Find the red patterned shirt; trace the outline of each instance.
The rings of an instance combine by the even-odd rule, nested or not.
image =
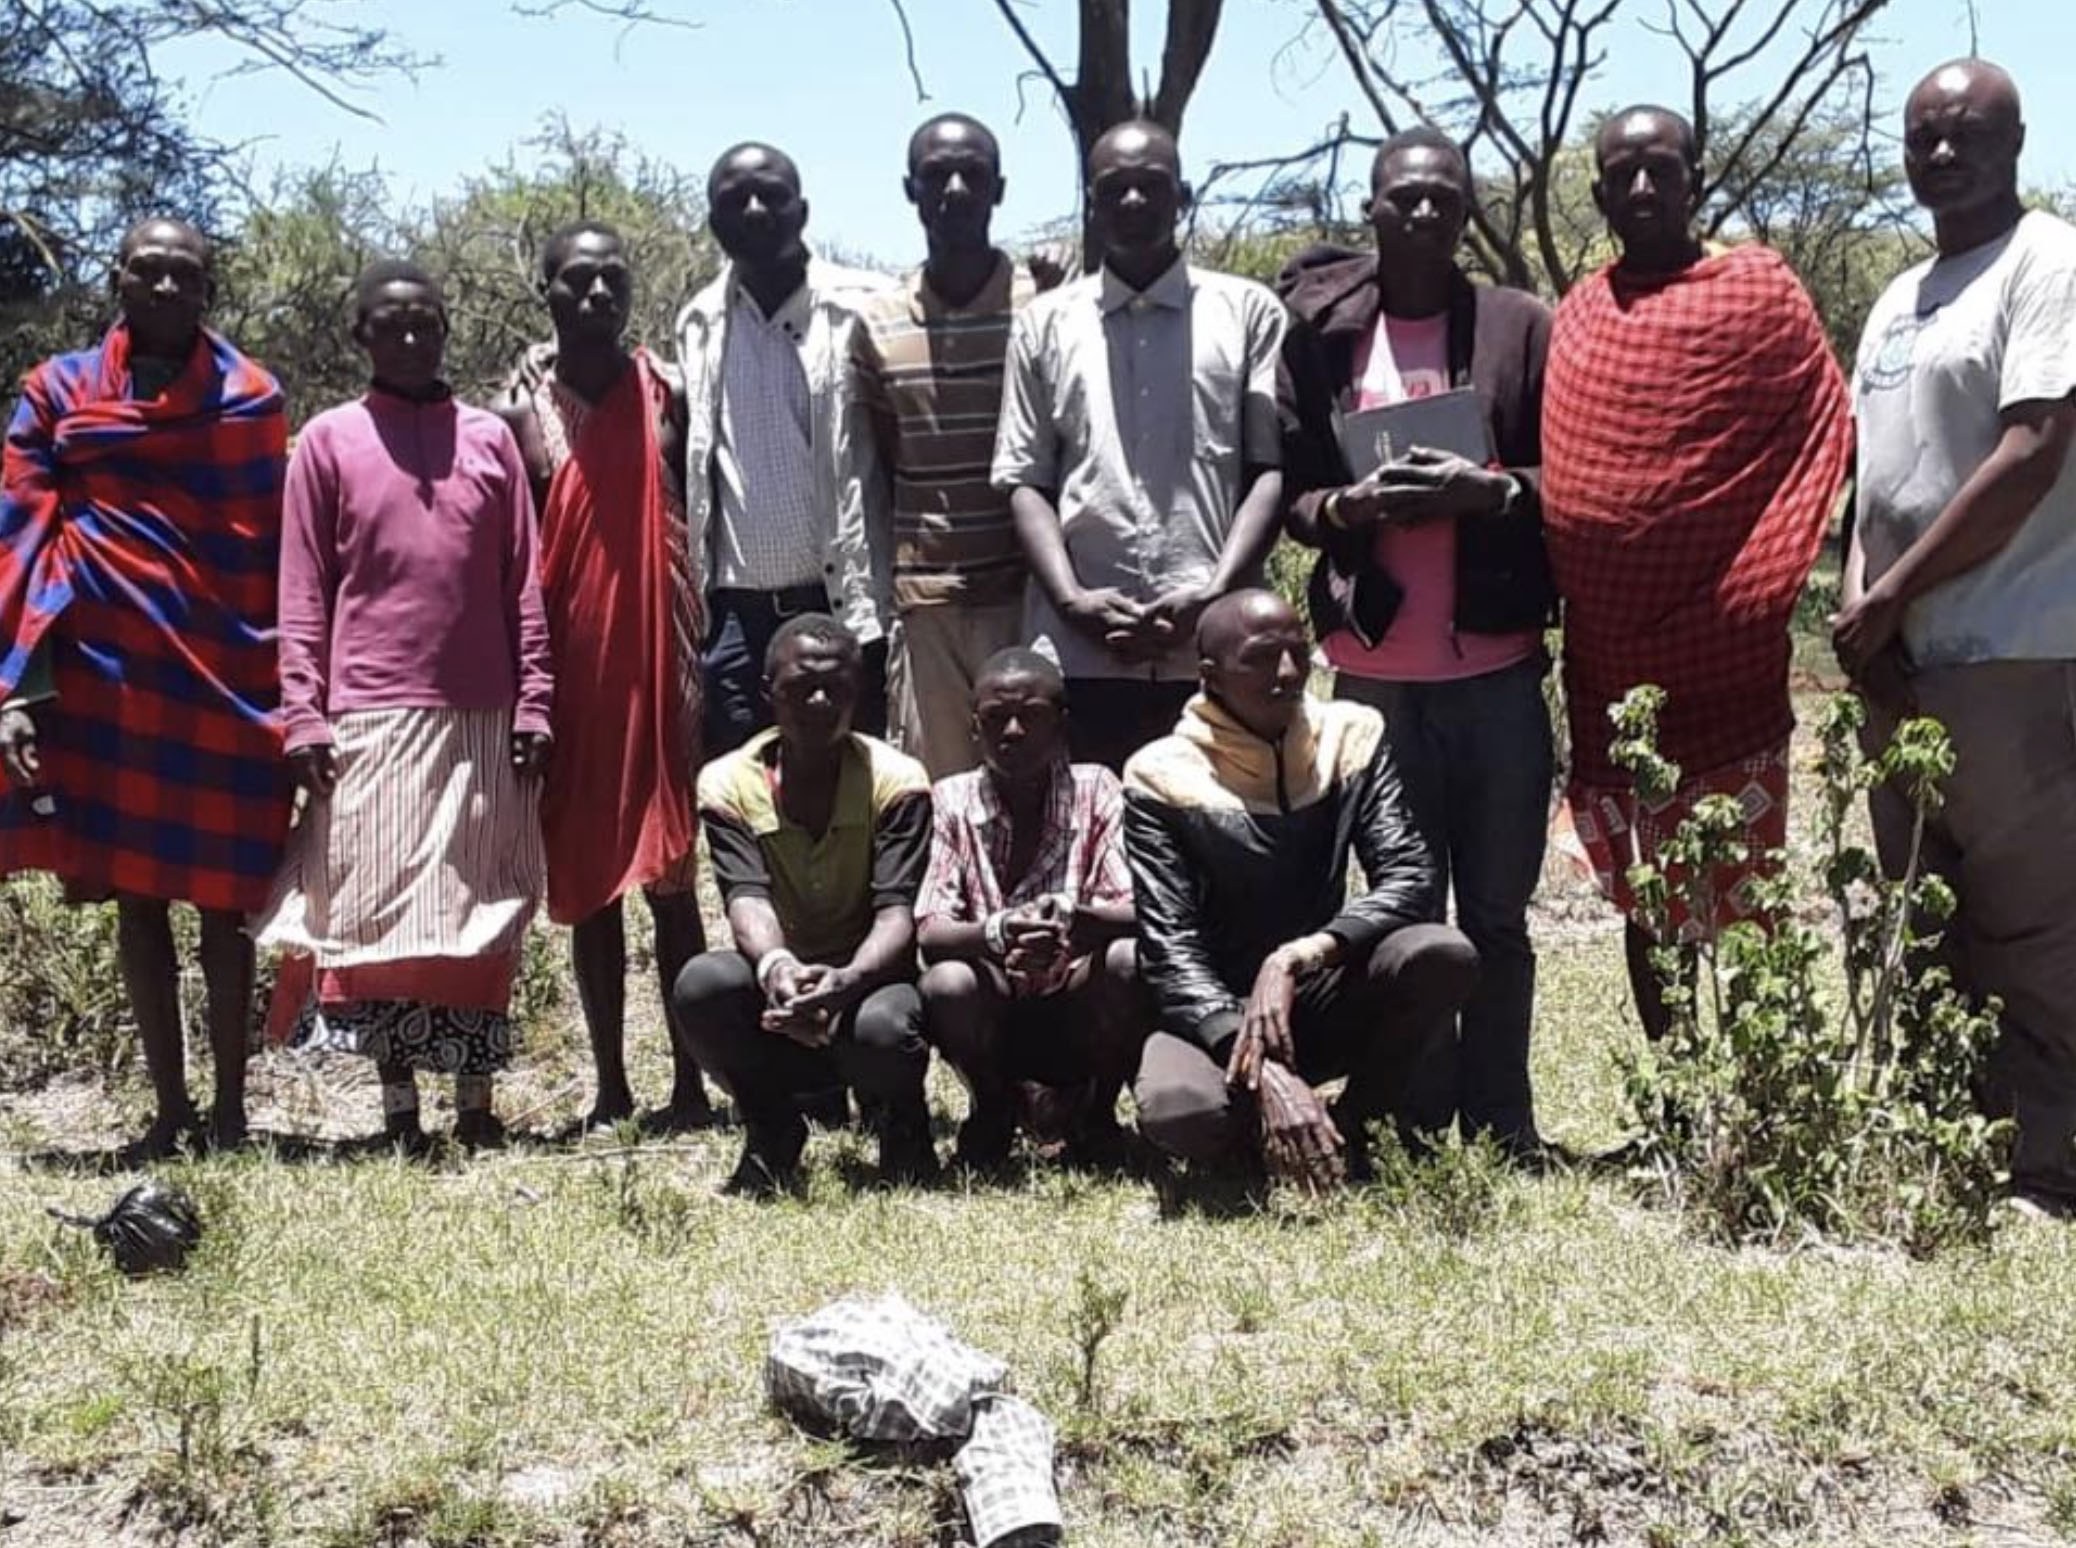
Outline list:
[[[1013,842],[1012,826],[991,775],[983,769],[948,777],[935,785],[933,839],[929,868],[916,907],[918,922],[982,923],[999,910],[1027,905],[1051,894],[1061,894],[1078,906],[1131,902],[1132,889],[1123,849],[1123,793],[1117,777],[1104,767],[1061,763],[1056,767],[1046,805],[1044,827],[1031,864],[1012,886],[1004,886]],[[1066,977],[1070,965],[1063,963],[1050,976],[1021,980],[1012,987],[1019,996],[1049,993]]]

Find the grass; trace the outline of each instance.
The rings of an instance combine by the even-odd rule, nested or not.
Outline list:
[[[765,1208],[712,1198],[736,1143],[727,1134],[684,1142],[529,1148],[431,1167],[316,1148],[172,1166],[210,1221],[206,1244],[184,1276],[130,1285],[43,1207],[95,1208],[121,1180],[45,1164],[0,1166],[0,1545],[141,1543],[502,1548],[956,1543],[963,1528],[947,1470],[870,1457],[799,1433],[761,1404],[760,1355],[772,1324],[850,1289],[894,1288],[1010,1362],[1020,1388],[1056,1421],[1072,1541],[1124,1545],[2048,1543],[2076,1533],[2076,1232],[2017,1225],[1990,1250],[1917,1263],[1883,1252],[1734,1252],[1706,1246],[1615,1178],[1584,1170],[1528,1179],[1459,1149],[1350,1198],[1241,1211],[1164,1207],[1150,1183],[1038,1167],[1008,1185],[885,1194],[854,1185],[865,1154],[851,1135],[815,1139],[808,1198]],[[1547,1127],[1582,1150],[1612,1143],[1622,1128],[1615,1051],[1632,1037],[1614,924],[1569,879],[1555,878],[1537,914],[1543,973],[1535,1075]],[[0,1139],[13,1148],[106,1143],[135,1122],[143,1102],[127,1066],[112,1081],[0,1082]],[[254,1073],[262,1127],[339,1136],[377,1126],[372,1083],[355,1066],[263,1056]],[[577,1111],[583,1066],[569,1003],[545,1002],[545,1029],[500,1102],[543,1129]],[[666,1081],[646,977],[636,977],[638,1080],[655,1097]],[[940,1084],[937,1105],[949,1123],[962,1098]]]

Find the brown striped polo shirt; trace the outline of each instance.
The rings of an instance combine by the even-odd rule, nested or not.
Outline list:
[[[950,603],[977,605],[1013,601],[1022,597],[1026,571],[1011,520],[1008,495],[989,486],[1011,317],[1036,294],[1025,267],[998,253],[995,271],[971,303],[954,309],[931,291],[920,269],[903,284],[862,302],[854,362],[859,399],[869,410],[892,483],[895,602],[901,609]]]

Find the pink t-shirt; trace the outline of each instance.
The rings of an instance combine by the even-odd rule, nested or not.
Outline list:
[[[1368,679],[1416,682],[1451,681],[1484,675],[1527,659],[1541,645],[1535,630],[1500,635],[1460,634],[1455,629],[1456,528],[1453,520],[1381,527],[1374,536],[1373,561],[1403,589],[1404,597],[1387,633],[1374,649],[1366,649],[1351,631],[1337,631],[1325,640],[1326,659],[1339,671]],[[1447,315],[1407,320],[1380,314],[1376,330],[1358,348],[1356,368],[1358,382],[1357,409],[1369,409],[1448,391]]]

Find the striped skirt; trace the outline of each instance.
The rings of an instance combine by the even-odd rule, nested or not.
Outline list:
[[[333,721],[338,777],[333,793],[309,803],[294,834],[273,900],[255,930],[258,941],[311,961],[317,1012],[359,1006],[392,1003],[504,1016],[545,871],[536,786],[522,781],[511,765],[511,711],[410,708],[348,712]]]

